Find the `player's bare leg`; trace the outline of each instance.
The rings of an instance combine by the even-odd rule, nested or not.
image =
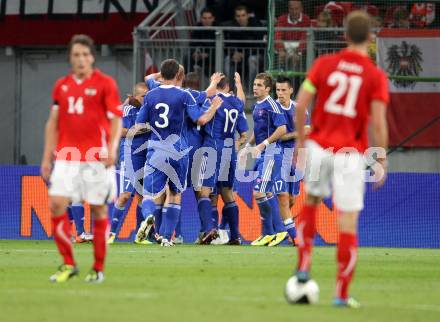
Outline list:
[[[305,204],[301,210],[299,215],[298,234],[298,259],[297,272],[296,274],[299,282],[307,282],[310,276],[311,260],[312,251],[316,228],[316,215],[317,209],[321,201],[320,197],[307,194]]]
[[[230,229],[231,237],[227,245],[241,245],[241,240],[239,236],[239,210],[234,197],[233,189],[228,187],[223,187],[220,191],[224,204],[222,215],[226,216]]]
[[[49,206],[51,214],[52,229],[54,240],[63,259],[63,263],[59,268],[57,272],[50,277],[50,281],[60,283],[65,282],[74,276],[78,275],[79,272],[76,266],[73,255],[73,249],[71,239],[71,225],[67,213],[67,208],[70,202],[69,198],[58,196],[49,196]]]
[[[104,278],[104,264],[106,255],[107,247],[106,239],[108,235],[109,224],[107,215],[108,211],[107,205],[106,204],[102,205],[90,205],[91,213],[94,219],[93,230],[94,259],[94,263],[92,268],[89,272],[85,279],[86,282],[93,283],[99,283],[103,282]]]
[[[341,212],[338,217],[339,231],[339,238],[337,252],[337,279],[334,305],[339,306],[347,306],[356,308],[360,306],[358,302],[352,298],[349,297],[348,289],[353,276],[357,260],[357,231],[359,212]]]

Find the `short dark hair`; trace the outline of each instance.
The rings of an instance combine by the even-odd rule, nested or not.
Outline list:
[[[80,44],[89,48],[91,53],[95,58],[96,54],[96,51],[93,39],[89,36],[84,34],[75,34],[77,35],[73,35],[68,45],[68,52],[70,56],[70,54],[72,49],[75,44]]]
[[[200,90],[200,76],[198,73],[194,72],[189,72],[191,73],[186,74],[184,82],[184,87],[189,88],[196,90]]]
[[[369,14],[363,11],[357,10],[350,13],[347,17],[346,33],[349,41],[355,44],[359,44],[363,43],[368,40],[370,34],[371,26],[371,20]]]
[[[237,5],[234,9],[234,14],[237,11],[243,11],[243,10],[247,12],[245,13],[249,13],[249,10],[247,6],[243,4],[241,4]]]
[[[160,73],[164,80],[170,80],[174,79],[179,71],[179,63],[174,59],[165,59],[161,64],[160,69]]]
[[[215,18],[215,14],[214,10],[208,7],[206,7],[202,9],[200,13],[200,17],[201,16],[205,13],[211,13]]]
[[[269,87],[272,91],[273,85],[273,81],[272,77],[268,74],[264,73],[260,73],[256,75],[255,79],[257,79],[264,80],[264,84],[265,88]]]
[[[230,82],[229,77],[225,76],[227,75],[222,75],[224,76],[219,82],[217,85],[217,89],[223,89],[228,85],[230,85]]]
[[[287,83],[290,88],[293,88],[293,83],[291,79],[287,77],[283,76],[279,76],[276,81],[278,83]]]

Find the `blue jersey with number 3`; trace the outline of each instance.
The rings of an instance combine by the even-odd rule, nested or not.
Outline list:
[[[188,117],[194,122],[198,120],[204,111],[197,103],[190,93],[177,87],[170,85],[160,85],[160,86],[148,92],[145,97],[144,104],[141,108],[137,116],[136,123],[149,123],[152,130],[150,139],[156,141],[165,140],[172,134],[176,135],[185,140],[187,130],[187,126],[186,122]]]

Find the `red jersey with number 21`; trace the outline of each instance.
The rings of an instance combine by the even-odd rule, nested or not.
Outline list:
[[[371,59],[357,52],[346,49],[335,54],[323,56],[317,59],[308,73],[307,78],[316,87],[317,94],[311,120],[312,130],[309,137],[325,149],[333,147],[335,152],[342,148],[347,147],[355,148],[362,154],[368,147],[368,124],[372,100],[384,101],[387,105],[389,101],[388,84],[386,74],[372,63]]]
[[[95,161],[99,159],[99,153],[106,149],[109,140],[110,128],[110,119],[114,116],[122,117],[120,98],[116,83],[111,77],[101,72],[97,69],[94,69],[93,73],[90,77],[80,81],[71,75],[61,78],[56,82],[53,92],[53,104],[52,109],[58,109],[58,121],[57,160],[91,161]],[[67,153],[69,150],[76,151]]]

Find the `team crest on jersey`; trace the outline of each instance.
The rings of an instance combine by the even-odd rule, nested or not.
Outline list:
[[[393,45],[388,48],[386,62],[388,63],[387,70],[390,74],[400,76],[418,76],[423,69],[422,65],[423,59],[423,54],[419,47],[413,44],[404,41],[399,45]],[[415,87],[416,81],[402,80],[397,79],[392,81],[395,86],[404,88],[409,87]]]
[[[63,85],[62,84],[61,89],[63,92],[67,92],[68,90],[68,86],[67,85]]]
[[[86,88],[84,92],[86,96],[87,95],[90,96],[95,96],[97,92],[97,90],[93,88]]]

